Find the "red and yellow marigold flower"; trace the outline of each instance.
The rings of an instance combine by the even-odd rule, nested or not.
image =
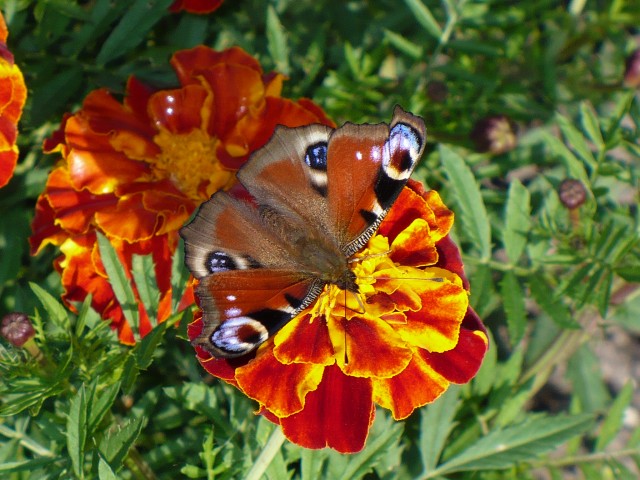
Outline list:
[[[393,417],[398,420],[406,418],[417,408],[436,400],[450,385],[468,382],[477,372],[488,346],[486,331],[478,316],[469,305],[469,288],[458,249],[448,235],[453,222],[453,213],[443,204],[436,191],[425,191],[419,182],[410,181],[375,234],[353,264],[360,292],[360,300],[332,285],[327,286],[316,302],[297,316],[255,352],[237,360],[216,359],[197,347],[197,357],[207,371],[233,385],[260,404],[260,413],[281,426],[286,437],[293,442],[308,448],[330,447],[344,453],[356,452],[362,449],[374,417],[376,404],[391,411]],[[193,339],[201,332],[202,320],[198,317],[189,327],[189,337]]]
[[[18,149],[16,143],[18,131],[17,124],[21,116],[26,99],[27,92],[23,76],[6,44],[8,32],[4,18],[0,12],[0,187],[4,187],[12,177],[18,160]]]
[[[54,264],[62,276],[65,301],[71,305],[91,294],[93,307],[112,322],[123,342],[130,343],[150,330],[152,323],[139,300],[139,330],[134,332],[116,298],[107,278],[96,240],[98,232],[108,237],[130,276],[133,255],[152,255],[160,294],[157,322],[164,321],[171,313],[171,263],[178,241],[178,231],[198,205],[219,189],[229,189],[235,183],[235,172],[252,152],[265,144],[278,124],[294,127],[314,123],[332,124],[319,107],[304,98],[296,102],[280,97],[284,77],[280,74],[264,74],[258,62],[239,47],[220,52],[202,46],[175,53],[171,60],[179,82],[176,89],[154,90],[134,78],[130,79],[122,102],[103,89],[90,92],[78,113],[66,115],[60,128],[44,144],[45,152],[58,152],[63,156],[49,176],[45,190],[38,200],[31,239],[32,253],[36,254],[47,244],[59,245],[62,255]],[[130,278],[136,296],[135,282]]]

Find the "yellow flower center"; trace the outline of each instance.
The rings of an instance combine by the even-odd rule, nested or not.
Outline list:
[[[181,134],[174,134],[162,128],[154,138],[154,142],[161,148],[161,153],[155,158],[154,167],[159,176],[171,179],[178,188],[186,195],[198,203],[209,198],[213,193],[221,189],[230,187],[235,177],[235,173],[221,165],[216,156],[216,148],[220,139],[212,137],[201,129],[194,129],[187,133]]]

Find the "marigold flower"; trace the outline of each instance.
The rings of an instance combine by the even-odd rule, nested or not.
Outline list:
[[[376,404],[391,411],[396,420],[407,418],[415,409],[435,400],[453,383],[466,383],[476,374],[488,346],[486,330],[469,304],[468,284],[458,249],[448,235],[453,222],[453,213],[443,204],[436,191],[425,191],[419,182],[409,181],[377,232],[358,255],[359,261],[353,263],[361,298],[329,284],[316,302],[293,319],[254,353],[234,359],[216,359],[200,348],[196,348],[199,361],[209,373],[235,386],[260,404],[260,413],[281,426],[286,437],[291,441],[308,448],[330,447],[344,453],[357,452],[363,448],[374,417]],[[188,329],[192,340],[198,336],[203,326],[198,315]]]
[[[16,143],[18,131],[17,124],[21,116],[26,99],[27,92],[23,76],[6,44],[8,32],[4,18],[0,12],[0,187],[5,186],[13,175],[18,159],[18,149]]]
[[[132,344],[136,334],[142,336],[153,327],[142,304],[138,301],[140,320],[138,331],[134,332],[115,297],[102,263],[96,240],[96,231],[104,234],[111,242],[130,276],[134,294],[139,295],[130,273],[133,255],[152,255],[160,294],[157,322],[163,322],[171,313],[171,263],[178,241],[178,231],[198,205],[218,190],[231,188],[235,181],[235,172],[246,160],[250,153],[266,143],[278,123],[293,127],[314,123],[332,124],[319,107],[304,98],[296,102],[280,97],[284,77],[279,74],[264,74],[258,62],[238,47],[220,52],[200,46],[175,53],[171,60],[181,86],[175,88],[155,91],[134,78],[129,80],[124,101],[120,101],[104,89],[91,92],[78,112],[66,115],[59,130],[44,142],[45,152],[60,152],[62,159],[49,176],[45,190],[38,200],[31,239],[32,253],[37,254],[47,243],[59,246],[63,255],[55,261],[55,267],[62,276],[65,302],[81,301],[91,293],[93,307],[117,329],[122,342]],[[190,291],[182,305],[194,302]]]
[[[190,13],[201,14],[206,14],[211,13],[219,8],[222,4],[224,0],[177,0],[168,8],[172,12],[178,12],[183,10]]]

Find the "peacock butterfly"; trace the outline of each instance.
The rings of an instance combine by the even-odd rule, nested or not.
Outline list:
[[[237,173],[237,178],[253,198],[248,202],[224,192],[217,192],[201,206],[194,219],[179,231],[185,242],[185,262],[198,283],[196,291],[203,314],[203,330],[193,343],[217,357],[233,358],[250,353],[317,298],[326,284],[333,284],[346,291],[358,292],[355,275],[349,267],[349,259],[364,246],[377,229],[409,178],[424,149],[427,132],[423,120],[396,106],[391,124],[359,125],[348,123],[336,129],[317,124],[294,128],[278,126],[269,142],[254,154]]]

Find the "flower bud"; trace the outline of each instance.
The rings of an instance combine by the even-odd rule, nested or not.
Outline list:
[[[626,60],[626,65],[623,83],[628,87],[635,88],[640,87],[640,49],[636,49]]]
[[[470,136],[471,140],[475,143],[476,149],[480,152],[489,152],[493,154],[500,154],[505,153],[515,148],[517,144],[516,125],[510,118],[504,115],[497,115],[487,117],[476,122]]]
[[[427,86],[427,95],[432,102],[441,103],[445,101],[448,95],[448,88],[444,82],[436,81],[430,81]]]
[[[0,331],[1,334],[8,342],[17,347],[22,347],[24,344],[35,336],[35,331],[27,315],[19,312],[13,312],[5,315],[2,319]]]
[[[574,210],[585,203],[587,194],[586,189],[582,182],[576,179],[567,178],[561,182],[558,188],[558,192],[561,203],[569,210]]]

